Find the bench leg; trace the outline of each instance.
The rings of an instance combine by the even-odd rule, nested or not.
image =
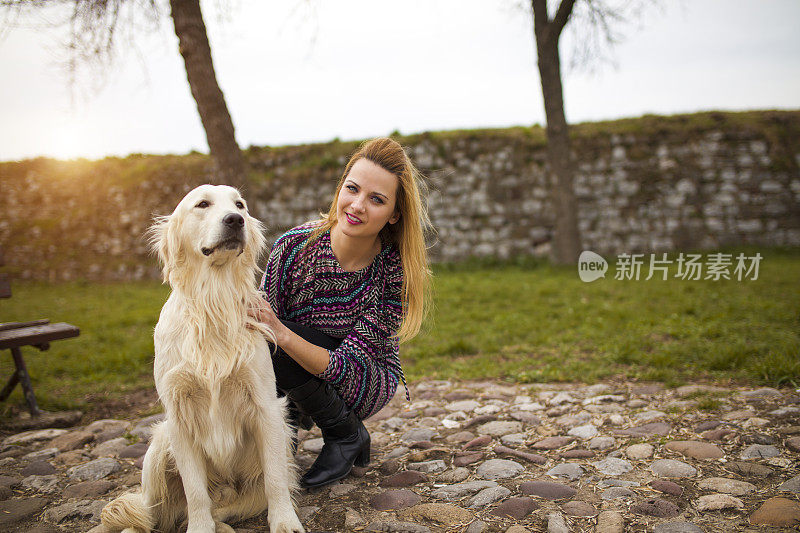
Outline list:
[[[4,387],[0,393],[0,401],[5,401],[11,393],[19,381],[19,377],[17,372],[15,371],[11,376],[7,383]]]
[[[17,346],[11,349],[17,371],[17,378],[22,387],[25,398],[32,416],[35,417],[40,415],[41,413],[37,405],[32,386],[28,372],[20,350]]]

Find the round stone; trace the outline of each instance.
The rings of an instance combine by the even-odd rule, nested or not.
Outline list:
[[[637,422],[648,422],[666,417],[666,413],[656,410],[650,410],[635,414],[632,418]]]
[[[383,480],[379,485],[383,487],[406,487],[427,481],[427,476],[419,471],[407,470],[393,475]]]
[[[123,437],[118,437],[120,438],[111,439],[100,444],[88,453],[93,457],[112,456],[117,456],[125,448],[129,445],[128,440]]]
[[[119,458],[137,458],[143,456],[147,452],[149,445],[145,442],[141,442],[129,445],[122,449],[119,453]]]
[[[375,509],[381,511],[396,510],[415,505],[421,501],[420,497],[412,491],[403,489],[397,490],[388,490],[382,493],[375,495],[370,498],[370,505]]]
[[[626,460],[612,457],[605,458],[607,459],[592,463],[592,466],[604,475],[617,476],[627,473],[633,469],[633,465]]]
[[[679,508],[674,504],[665,500],[658,498],[651,498],[644,501],[633,504],[630,509],[632,513],[640,514],[662,518],[670,518],[678,515],[680,512]]]
[[[330,486],[330,494],[329,492],[331,498],[337,498],[342,496],[356,489],[356,485],[345,483],[338,483]]]
[[[597,483],[597,488],[603,489],[613,487],[625,487],[623,488],[639,487],[641,483],[634,481],[623,480],[612,478],[608,478],[610,479],[605,479]]]
[[[483,533],[488,530],[488,525],[484,522],[480,520],[475,520],[470,523],[464,531],[464,533]]]
[[[45,461],[34,461],[22,469],[20,473],[24,476],[37,476],[52,475],[57,472],[55,468],[49,463]]]
[[[547,481],[528,481],[520,484],[519,489],[523,494],[537,496],[549,500],[555,500],[571,498],[577,493],[576,489],[564,484]]]
[[[60,453],[58,448],[47,448],[45,449],[29,453],[22,456],[22,459],[26,461],[46,461],[53,458]]]
[[[744,507],[744,502],[741,500],[727,494],[712,494],[702,496],[695,501],[695,507],[700,511],[709,511],[725,509],[733,509],[742,510]]]
[[[461,452],[462,453],[453,458],[453,466],[465,466],[473,464],[483,460],[484,453],[482,452],[467,453]]]
[[[523,466],[514,461],[502,459],[491,459],[481,464],[476,471],[476,475],[480,478],[490,480],[503,479],[513,477],[519,474],[525,470]]]
[[[527,436],[523,433],[513,433],[501,437],[501,442],[508,446],[524,446],[527,442]]]
[[[706,431],[715,429],[723,423],[719,420],[708,420],[698,424],[695,428],[695,432],[699,434]]]
[[[703,529],[692,523],[688,522],[679,521],[677,522],[671,522],[654,525],[653,533],[704,533]]]
[[[647,459],[653,456],[654,448],[651,444],[645,443],[637,444],[629,446],[625,449],[625,453],[629,459],[634,460],[642,460]]]
[[[591,517],[596,515],[597,513],[596,509],[590,504],[584,501],[574,500],[575,501],[570,501],[562,505],[563,512],[569,516],[580,517]]]
[[[576,480],[583,476],[585,472],[581,466],[575,463],[563,463],[554,467],[547,471],[547,476],[564,478],[572,481]]]
[[[472,432],[466,431],[461,431],[445,437],[445,441],[450,444],[459,444],[466,443],[470,441],[476,437]]]
[[[520,521],[538,507],[536,503],[533,499],[526,497],[517,497],[505,500],[492,511],[492,514],[503,517],[510,517]]]
[[[477,433],[481,435],[487,435],[499,437],[505,435],[517,433],[521,432],[523,428],[521,422],[515,421],[494,421],[482,425],[477,428]]]
[[[470,499],[466,505],[470,508],[476,508],[483,507],[501,500],[511,494],[510,490],[502,486],[493,487],[484,489],[479,492]]]
[[[48,498],[34,497],[32,498],[18,498],[4,501],[0,501],[0,529],[5,530],[17,530],[16,525],[35,515],[41,514],[41,512],[49,502]]]
[[[486,446],[492,442],[492,438],[488,435],[484,435],[472,439],[465,444],[462,449],[465,450]]]
[[[320,437],[321,438],[314,438],[305,440],[302,445],[302,449],[310,453],[319,454],[324,446],[324,439]]]
[[[717,429],[706,431],[701,434],[701,437],[706,440],[717,441],[722,441],[727,440],[732,437],[736,435],[736,432],[730,429],[726,428],[717,428]]]
[[[674,496],[680,496],[683,492],[683,487],[671,481],[667,481],[662,479],[656,479],[650,482],[650,486],[654,488],[652,489],[665,494],[671,494]]]
[[[499,445],[494,448],[494,453],[498,455],[502,454],[506,454],[514,456],[536,464],[542,465],[547,463],[547,458],[541,455],[526,452],[522,452],[517,450],[500,445]]]
[[[623,515],[619,512],[612,510],[607,510],[600,512],[597,518],[597,525],[593,533],[624,533],[625,521]]]
[[[740,458],[744,460],[753,459],[758,459],[776,457],[780,455],[780,451],[775,446],[754,444],[742,451]]]
[[[778,486],[777,489],[781,491],[792,492],[797,494],[800,493],[800,475],[798,475],[785,482]]]
[[[21,483],[21,487],[26,490],[41,493],[49,493],[57,491],[59,479],[57,475],[32,475],[23,479]]]
[[[662,422],[653,422],[655,423],[644,424],[644,425],[616,431],[615,434],[633,437],[667,436],[672,430],[672,426]]]
[[[431,496],[435,498],[450,501],[457,500],[470,495],[487,488],[498,487],[497,483],[493,481],[471,481],[449,485],[435,489],[431,492]]]
[[[747,477],[768,477],[774,474],[774,470],[768,466],[756,463],[738,462],[727,462],[727,468],[732,472]]]
[[[740,496],[756,490],[756,486],[750,483],[733,479],[717,477],[710,478],[699,480],[698,487],[704,490],[711,490],[720,493],[730,494],[736,496]]]
[[[540,449],[549,450],[560,448],[569,444],[575,440],[575,437],[555,436],[553,437],[547,437],[533,444],[532,448],[536,449]]]
[[[675,478],[681,478],[692,477],[697,474],[697,470],[689,464],[680,461],[668,459],[661,459],[653,462],[650,467],[651,472],[658,477]]]
[[[115,487],[114,483],[104,480],[95,480],[74,484],[69,486],[63,491],[62,495],[65,499],[69,499],[73,498],[78,499],[93,499],[105,494]]]
[[[598,436],[593,438],[589,441],[588,445],[590,449],[600,450],[604,450],[612,448],[616,445],[616,441],[613,437],[607,436]]]
[[[800,525],[800,502],[780,497],[774,497],[765,501],[760,508],[751,515],[749,520],[752,525],[766,525],[776,527],[795,527]]]
[[[406,466],[409,470],[413,470],[424,473],[434,473],[446,471],[447,467],[443,460],[438,459],[434,460],[412,463],[410,463]]]
[[[547,533],[571,533],[566,523],[563,515],[559,512],[550,512],[547,516]],[[506,533],[511,533],[513,528],[523,526],[513,526],[506,531]],[[530,531],[526,528],[522,528],[525,533]],[[522,531],[515,530],[513,533],[522,533]]]
[[[101,479],[121,469],[120,465],[116,460],[109,458],[99,458],[84,464],[70,468],[67,472],[69,479],[73,481],[88,481]]]
[[[791,451],[796,452],[800,452],[800,437],[792,437],[785,440],[784,445]]]
[[[768,387],[764,387],[751,391],[743,391],[739,393],[740,397],[746,401],[752,401],[772,399],[777,399],[782,397],[781,392],[776,389]]]
[[[579,458],[577,459],[586,458],[591,458],[596,456],[595,452],[590,450],[582,449],[578,448],[574,448],[560,453],[560,457],[565,459],[572,458]]]
[[[68,430],[62,429],[45,429],[41,430],[33,430],[9,436],[2,441],[2,444],[7,445],[22,445],[22,446],[45,440],[51,440],[61,435],[68,433]]]
[[[125,433],[123,432],[129,427],[130,423],[124,420],[108,419],[102,419],[93,422],[86,427],[86,430],[95,434],[118,432],[120,436]]]
[[[605,500],[620,499],[618,498],[628,499],[632,499],[636,497],[636,493],[627,488],[623,487],[610,487],[610,488],[603,490],[600,495],[601,499]]]
[[[400,441],[408,444],[420,441],[431,440],[438,435],[435,430],[428,428],[416,428],[418,429],[413,429],[406,432],[400,437]]]
[[[454,412],[462,411],[465,412],[471,412],[480,407],[480,403],[474,400],[463,400],[459,401],[455,401],[444,406],[447,411]]]
[[[711,443],[696,441],[670,441],[665,446],[666,449],[680,453],[685,456],[697,459],[716,459],[724,457],[723,451],[717,446]]]
[[[584,440],[589,439],[598,435],[598,431],[596,427],[592,424],[587,424],[574,427],[568,431],[568,435],[574,436]]]
[[[473,518],[473,514],[466,510],[450,504],[434,503],[423,503],[401,510],[397,514],[400,519],[414,522],[427,520],[450,527],[460,524],[470,522]]]

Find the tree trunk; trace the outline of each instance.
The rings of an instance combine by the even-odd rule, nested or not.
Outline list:
[[[221,90],[216,79],[208,38],[200,7],[199,0],[170,0],[171,15],[179,42],[179,50],[184,60],[187,77],[206,134],[208,145],[218,173],[214,181],[245,189],[246,179],[244,160],[235,138],[233,124]]]
[[[557,264],[576,264],[581,251],[581,242],[578,224],[578,208],[574,190],[574,174],[567,123],[565,119],[558,42],[560,32],[566,22],[566,17],[558,24],[558,20],[545,23],[534,21],[539,70],[546,116],[547,155],[549,167],[549,186],[551,193],[551,198],[555,211],[555,233],[553,242],[552,259]],[[541,11],[534,9],[534,17],[541,16]],[[559,15],[564,16],[559,8]]]

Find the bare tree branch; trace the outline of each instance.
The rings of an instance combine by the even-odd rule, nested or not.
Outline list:
[[[555,38],[560,37],[561,32],[569,19],[575,3],[575,0],[562,0],[554,17],[551,23],[552,28]]]

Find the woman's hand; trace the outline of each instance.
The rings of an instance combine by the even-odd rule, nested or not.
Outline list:
[[[263,298],[258,298],[256,302],[248,308],[248,315],[259,322],[264,324],[273,331],[278,345],[281,346],[287,330],[286,326],[280,321],[267,300]]]

